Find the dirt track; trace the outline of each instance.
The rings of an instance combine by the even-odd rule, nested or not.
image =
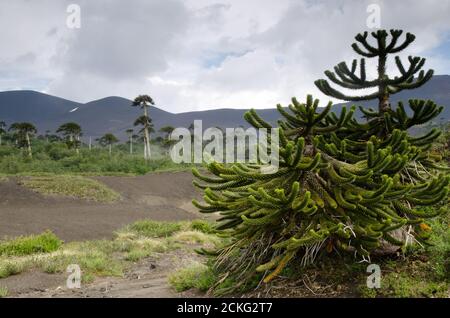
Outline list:
[[[40,233],[48,229],[52,231],[65,241],[75,241],[107,238],[111,238],[115,230],[136,220],[147,219],[170,221],[195,219],[199,217],[191,203],[191,199],[200,195],[192,185],[192,174],[188,172],[166,172],[134,177],[95,177],[95,179],[104,183],[121,194],[123,199],[118,202],[111,204],[105,204],[57,196],[45,196],[36,193],[17,184],[17,180],[13,178],[6,182],[0,182],[0,237]]]

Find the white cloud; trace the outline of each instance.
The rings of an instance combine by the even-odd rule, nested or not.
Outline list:
[[[349,61],[356,57],[350,47],[355,34],[366,29],[367,4],[380,3],[382,10],[382,28],[402,28],[417,35],[417,40],[406,54],[427,55],[429,65],[441,74],[450,72],[449,54],[435,51],[450,34],[450,0],[363,1],[349,0],[330,1],[290,0],[137,0],[130,2],[115,0],[91,1],[86,0],[78,1],[81,7],[82,29],[72,31],[65,26],[66,6],[73,1],[0,1],[0,41],[5,44],[0,51],[0,90],[19,87],[41,89],[53,94],[79,101],[87,101],[111,95],[117,95],[131,98],[140,93],[150,93],[162,108],[174,112],[222,107],[242,108],[249,107],[261,108],[272,107],[278,102],[287,103],[293,95],[303,98],[308,92],[327,100],[314,86],[313,81],[323,76],[323,72],[343,60]]]

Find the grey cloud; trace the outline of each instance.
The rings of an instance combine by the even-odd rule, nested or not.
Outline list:
[[[288,101],[294,95],[301,97],[310,92],[322,98],[312,82],[338,62],[356,57],[350,47],[355,34],[366,29],[367,4],[380,3],[382,7],[381,23],[383,28],[402,28],[416,34],[418,39],[406,54],[425,55],[438,73],[450,73],[450,62],[447,54],[435,55],[432,51],[450,35],[450,0],[404,0],[400,1],[352,0],[221,0],[140,0],[126,1],[116,0],[12,1],[0,0],[0,41],[5,44],[0,51],[0,72],[9,76],[0,80],[0,89],[35,85],[36,89],[45,88],[49,93],[80,101],[86,101],[111,95],[118,95],[131,98],[140,93],[149,93],[170,111],[223,107],[273,107],[275,103]],[[68,29],[65,24],[67,4],[80,3],[82,24],[81,29]]]
[[[82,25],[80,29],[72,30],[74,37],[67,51],[66,62],[70,72],[80,72],[117,79],[132,78],[141,78],[166,70],[171,54],[177,49],[177,40],[181,39],[189,20],[188,14],[181,2],[177,0],[159,0],[147,1],[141,0],[131,2],[102,0],[104,1],[82,1],[81,6],[81,17]]]

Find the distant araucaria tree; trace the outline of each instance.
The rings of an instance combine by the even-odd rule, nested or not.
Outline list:
[[[402,30],[380,31],[371,33],[372,43],[367,32],[357,35],[353,50],[362,57],[360,61],[354,60],[349,67],[344,61],[325,73],[329,80],[316,80],[317,87],[327,95],[348,101],[378,100],[375,108],[360,108],[366,120],[354,118],[355,107],[345,108],[338,114],[332,112],[332,102],[320,110],[318,100],[309,95],[303,104],[294,98],[287,109],[277,105],[282,118],[278,123],[280,136],[279,146],[280,164],[278,171],[270,174],[261,173],[261,164],[236,164],[226,165],[214,162],[207,165],[210,175],[201,174],[195,168],[193,173],[199,180],[194,184],[204,190],[205,203],[193,202],[203,213],[219,212],[222,216],[217,227],[221,234],[231,238],[230,244],[216,251],[218,269],[239,278],[239,285],[246,284],[256,272],[260,272],[265,282],[272,280],[291,262],[296,261],[305,264],[312,262],[324,247],[329,253],[340,250],[350,252],[361,258],[369,259],[372,253],[388,245],[402,247],[416,241],[427,244],[431,229],[425,221],[447,210],[438,206],[448,200],[449,177],[439,171],[447,169],[438,164],[439,159],[429,149],[441,132],[434,129],[422,136],[409,135],[409,128],[428,122],[443,110],[432,101],[411,99],[407,103],[401,102],[394,106],[389,101],[390,96],[404,90],[420,87],[432,77],[433,71],[421,71],[426,59],[409,56],[407,67],[397,55],[395,62],[400,75],[392,77],[387,74],[386,63],[389,56],[400,52],[412,43],[416,37],[408,32],[401,42]],[[272,126],[251,110],[244,117],[252,126],[272,130]],[[366,77],[365,58],[378,58],[378,75],[374,80]],[[347,95],[332,87],[329,81],[341,87],[352,90],[371,89],[375,91],[364,95]],[[435,209],[422,209],[431,205]]]
[[[176,141],[170,139],[171,132],[172,133],[175,129],[175,128],[171,126],[165,126],[161,128],[160,129],[159,131],[164,134],[164,136],[161,141],[162,146],[163,146],[168,152],[170,148]]]
[[[99,139],[99,141],[100,145],[109,147],[109,153],[111,156],[112,150],[112,145],[118,142],[119,141],[116,136],[110,133],[107,133]]]
[[[32,156],[31,139],[37,132],[37,130],[33,124],[26,122],[22,122],[20,123],[15,123],[11,124],[9,130],[12,131],[17,142],[18,147],[23,148],[27,148],[28,155],[31,159]]]
[[[77,123],[71,122],[61,125],[56,131],[57,133],[61,133],[64,137],[68,146],[71,150],[73,147],[76,151],[78,155],[79,152],[79,147],[81,143],[80,138],[82,134],[82,130],[80,126]]]
[[[134,131],[131,127],[130,129],[127,129],[126,132],[127,135],[129,140],[128,143],[129,141],[130,150],[130,154],[133,154],[133,141]]]
[[[3,134],[7,133],[6,132],[5,127],[6,129],[6,123],[4,121],[0,121],[0,147],[2,144],[2,138]]]
[[[150,96],[146,95],[140,95],[135,98],[132,104],[133,107],[140,107],[143,111],[143,115],[136,119],[134,124],[135,126],[139,125],[143,125],[144,141],[144,157],[146,160],[150,159],[150,129],[152,125],[151,122],[151,118],[149,117],[149,113],[148,108],[149,110],[150,105],[154,105],[154,101]]]

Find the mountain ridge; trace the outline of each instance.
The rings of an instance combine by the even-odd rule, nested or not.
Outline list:
[[[53,131],[64,122],[75,121],[82,126],[85,138],[92,137],[99,137],[108,132],[116,134],[121,139],[125,138],[125,130],[131,128],[135,119],[142,113],[138,107],[131,107],[131,100],[118,96],[109,96],[85,103],[77,102],[44,93],[28,90],[0,91],[0,120],[5,121],[9,124],[20,121],[33,122],[41,134],[47,130]],[[249,126],[242,117],[247,108],[234,109],[230,108],[222,108],[210,110],[173,113],[154,106],[150,106],[150,115],[155,125],[156,130],[166,125],[177,127],[187,127],[196,119],[203,121],[203,128],[216,126],[224,128],[228,127]],[[431,81],[416,90],[404,91],[392,96],[391,100],[393,104],[401,100],[405,101],[411,98],[432,99],[439,105],[445,106],[444,110],[436,120],[450,121],[450,75],[435,75]],[[261,117],[272,123],[276,123],[279,115],[275,108],[257,110]],[[333,106],[333,110],[339,112],[342,107],[350,105],[355,103],[338,103]],[[358,105],[364,106],[373,105],[373,101],[358,103]]]

